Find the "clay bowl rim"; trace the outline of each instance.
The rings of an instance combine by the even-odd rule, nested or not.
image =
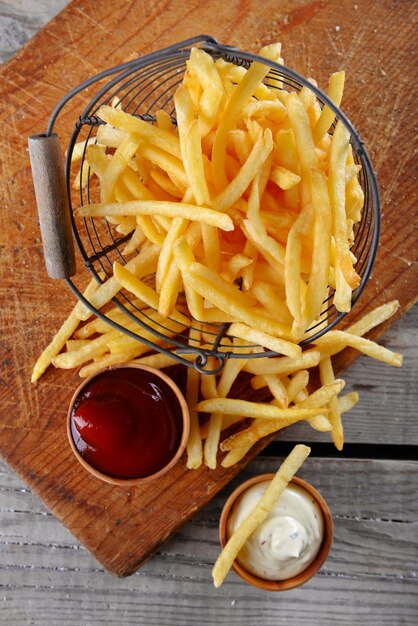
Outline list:
[[[233,570],[246,582],[258,588],[269,591],[285,591],[301,586],[314,576],[324,563],[328,555],[333,539],[333,522],[330,510],[325,500],[319,492],[309,482],[294,476],[290,482],[303,488],[311,495],[315,498],[322,512],[324,523],[324,537],[319,551],[313,562],[304,570],[297,575],[288,579],[277,581],[267,580],[260,577],[256,576],[248,571],[234,559],[232,566]],[[225,503],[221,515],[219,525],[219,537],[222,549],[227,541],[227,521],[231,510],[238,497],[251,486],[260,482],[271,481],[275,475],[274,473],[267,473],[252,477],[239,485],[231,494]]]
[[[161,477],[174,467],[180,459],[186,447],[190,428],[190,416],[188,406],[185,397],[179,388],[169,376],[163,372],[150,366],[132,362],[127,362],[103,368],[88,377],[77,387],[71,398],[67,414],[67,435],[72,451],[79,462],[91,475],[101,480],[114,485],[123,486],[129,486],[142,485]],[[170,461],[162,468],[150,475],[136,478],[119,478],[110,476],[96,469],[85,460],[76,448],[71,431],[71,417],[73,408],[75,401],[84,388],[93,380],[105,372],[112,371],[118,369],[129,369],[132,368],[144,370],[155,375],[166,383],[171,388],[175,395],[179,404],[182,416],[182,434],[178,449]]]

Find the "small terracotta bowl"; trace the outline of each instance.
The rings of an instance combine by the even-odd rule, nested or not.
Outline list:
[[[308,581],[320,568],[323,564],[329,552],[332,543],[333,533],[333,523],[331,514],[327,504],[319,492],[307,482],[299,478],[295,477],[290,482],[306,490],[316,500],[323,515],[324,527],[324,537],[319,551],[313,562],[304,570],[294,577],[284,580],[276,581],[263,579],[249,572],[235,560],[232,567],[237,574],[247,583],[264,590],[271,591],[282,591],[289,590],[302,585]],[[244,482],[230,495],[223,508],[220,519],[219,528],[219,535],[222,548],[226,545],[228,539],[227,532],[227,521],[230,513],[238,497],[251,486],[257,483],[272,480],[275,474],[263,474],[254,477]]]
[[[181,457],[186,447],[190,428],[190,419],[188,407],[185,399],[182,393],[175,383],[164,373],[154,368],[140,364],[129,362],[102,369],[83,381],[76,390],[73,395],[69,407],[67,418],[67,435],[72,451],[82,466],[91,474],[97,478],[114,485],[127,486],[141,485],[161,477],[174,467]],[[120,369],[118,368],[135,368],[147,371],[164,381],[172,390],[178,402],[182,418],[182,432],[179,446],[175,454],[167,464],[156,472],[152,474],[135,478],[119,478],[108,475],[90,465],[77,449],[72,435],[71,428],[72,413],[75,402],[82,391],[88,385],[99,375],[110,370]]]

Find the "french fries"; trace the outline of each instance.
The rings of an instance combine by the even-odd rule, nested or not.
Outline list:
[[[343,331],[332,330],[303,350],[299,343],[318,322],[332,287],[334,304],[339,311],[350,311],[352,292],[360,283],[351,249],[355,224],[361,219],[364,196],[347,130],[328,105],[321,109],[312,90],[287,91],[279,80],[268,75],[268,65],[254,63],[248,70],[213,58],[201,49],[192,49],[184,77],[174,96],[175,112],[158,111],[153,124],[113,106],[101,106],[96,114],[103,121],[87,147],[85,168],[76,176],[76,186],[84,186],[88,175],[92,182],[91,203],[77,209],[75,219],[90,219],[130,239],[113,264],[113,275],[87,287],[84,296],[111,321],[142,336],[144,344],[98,319],[90,320],[90,310],[79,302],[34,367],[31,381],[36,382],[50,364],[63,368],[78,368],[82,377],[114,364],[132,360],[162,369],[171,366],[180,355],[169,341],[180,332],[190,348],[211,347],[221,325],[225,332],[218,350],[229,355],[221,374],[200,375],[194,368],[188,368],[185,393],[192,416],[186,463],[189,468],[229,466],[240,461],[259,440],[303,419],[313,428],[330,434],[338,450],[344,442],[342,415],[359,400],[355,393],[340,395],[345,383],[334,376],[332,357],[348,346],[394,366],[402,365],[402,357],[362,336],[395,313],[399,302],[383,305]],[[254,392],[259,389],[264,401],[233,398],[235,383],[246,376]],[[343,93],[344,72],[331,75],[328,96],[339,107]],[[130,297],[129,312],[149,327],[146,331],[111,302],[118,294]],[[280,45],[272,44],[259,53],[269,60],[280,61]],[[312,391],[312,370],[317,370],[322,387]],[[276,357],[251,358],[252,353],[277,352]],[[75,163],[81,159],[85,147],[78,145],[73,156]],[[169,355],[150,351],[149,344],[172,351]],[[182,359],[193,361],[197,354],[181,354]],[[214,365],[214,356],[208,356],[208,369]]]

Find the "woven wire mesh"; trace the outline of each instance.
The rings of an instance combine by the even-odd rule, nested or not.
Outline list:
[[[376,180],[368,155],[357,133],[345,115],[312,83],[288,68],[230,47],[220,45],[210,37],[201,36],[109,70],[85,82],[66,96],[53,113],[48,131],[51,132],[61,108],[87,85],[106,80],[105,84],[99,89],[78,120],[68,147],[66,165],[67,187],[72,212],[79,206],[99,201],[98,182],[91,178],[85,150],[90,143],[94,143],[98,126],[103,123],[97,115],[98,109],[104,104],[110,104],[151,123],[155,123],[157,110],[164,109],[175,123],[174,93],[182,80],[192,45],[199,45],[212,56],[248,68],[254,60],[269,65],[270,69],[264,82],[271,88],[298,91],[304,86],[313,91],[322,106],[329,105],[337,116],[331,131],[340,118],[348,129],[355,162],[361,166],[359,178],[364,194],[364,204],[361,219],[354,227],[354,241],[351,250],[357,259],[355,268],[362,281],[353,293],[352,306],[357,301],[369,277],[376,252],[379,234],[379,198]],[[139,328],[134,331],[108,319],[105,314],[90,305],[71,281],[67,280],[68,285],[92,312],[123,332],[147,344],[151,349],[170,353],[174,359],[189,365],[190,360],[184,358],[184,353],[194,353],[196,358],[192,362],[198,370],[208,372],[207,361],[209,356],[216,357],[217,363],[213,371],[221,368],[225,358],[271,356],[276,353],[261,350],[255,355],[253,345],[242,346],[239,352],[230,352],[231,339],[228,335],[228,324],[204,324],[205,347],[189,339],[190,330],[196,327],[196,321],[191,317],[180,332],[167,343],[166,332],[168,328],[164,322],[156,323],[147,312],[137,307],[129,293],[122,291],[111,301]],[[120,235],[110,223],[102,218],[75,219],[72,214],[73,232],[85,265],[100,283],[111,276],[114,260],[124,264],[129,260],[121,251],[132,234]],[[335,309],[332,292],[324,303],[320,318],[307,332],[305,340],[300,344],[306,344],[335,326],[345,315]],[[72,165],[71,159],[75,143],[84,142],[81,164]],[[76,170],[78,176],[86,178],[87,184],[81,185],[77,196],[72,187]],[[143,330],[149,331],[152,336],[165,340],[165,346],[161,347],[143,336]]]

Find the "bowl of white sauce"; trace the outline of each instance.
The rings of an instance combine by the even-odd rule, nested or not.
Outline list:
[[[333,525],[331,513],[325,500],[315,488],[304,480],[294,477],[266,518],[247,540],[233,564],[233,568],[239,576],[252,585],[269,591],[283,591],[302,585],[310,579],[322,566],[329,552],[333,536]],[[255,507],[267,488],[275,474],[264,474],[252,478],[240,485],[230,496],[224,506],[220,520],[220,539],[222,548],[234,532]]]

